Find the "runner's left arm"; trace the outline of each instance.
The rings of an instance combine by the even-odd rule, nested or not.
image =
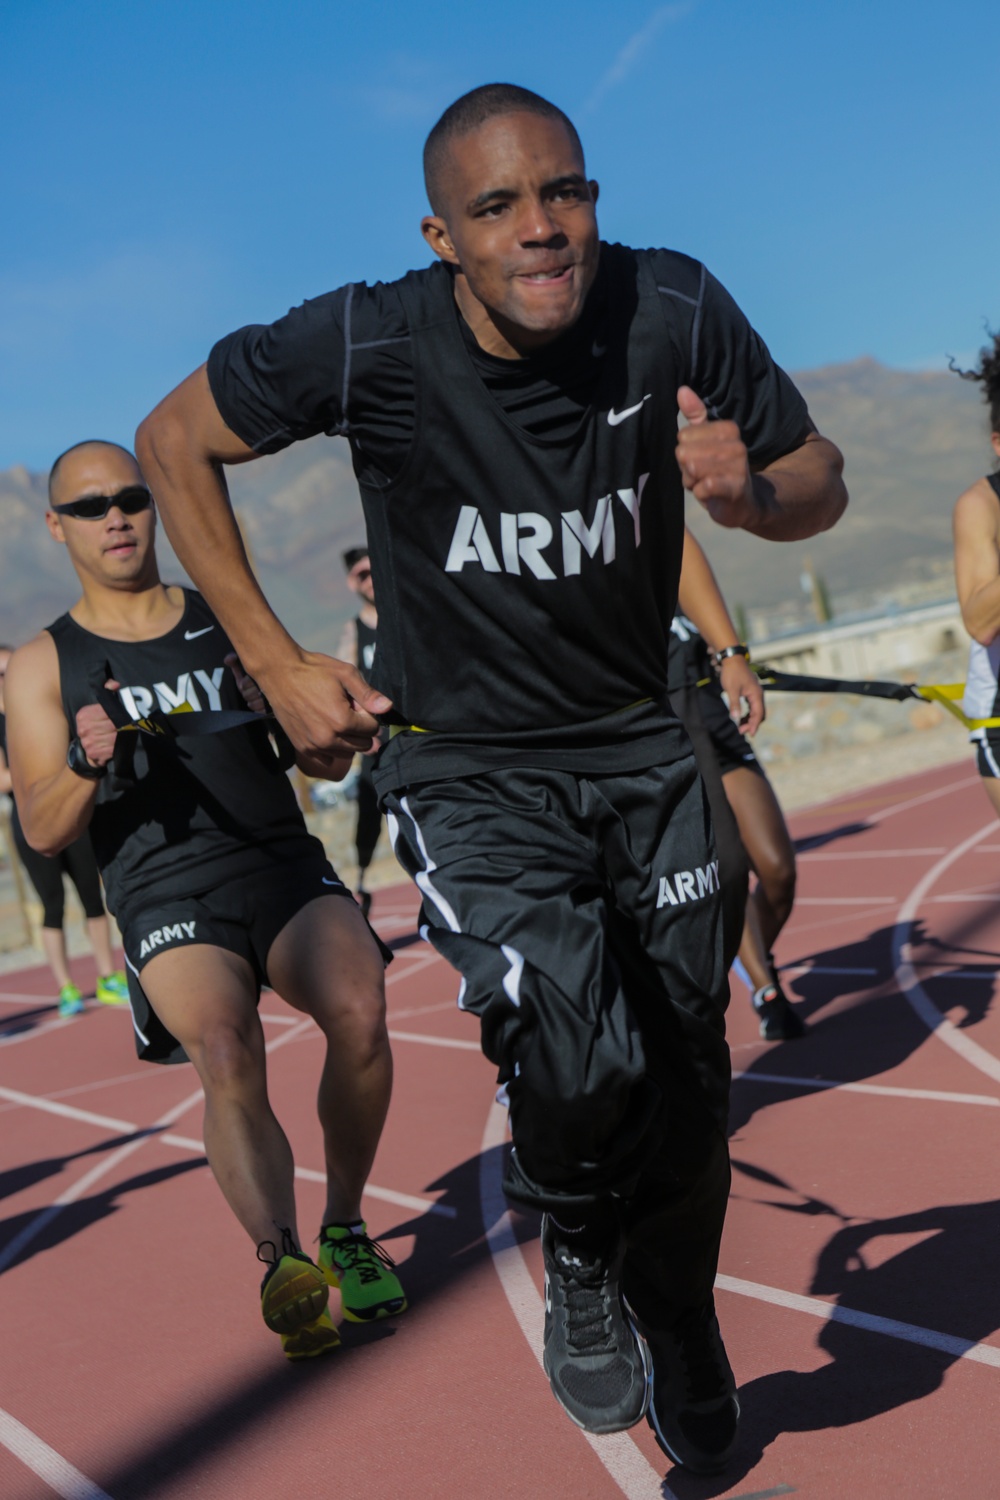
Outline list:
[[[979,481],[960,497],[955,506],[953,521],[956,587],[964,624],[970,635],[983,646],[989,646],[1000,632],[1000,537],[998,533],[997,500],[987,481]]]
[[[696,627],[714,653],[741,642],[706,554],[686,526],[678,599],[680,610]],[[721,684],[729,700],[731,716],[742,732],[753,736],[765,718],[764,692],[747,659],[740,655],[725,658],[719,669]]]

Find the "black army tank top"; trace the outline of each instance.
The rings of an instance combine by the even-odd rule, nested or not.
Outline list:
[[[223,882],[324,852],[309,833],[263,722],[214,734],[186,737],[138,736],[131,774],[126,779],[111,772],[100,784],[90,830],[110,909],[120,920],[161,898],[202,893]],[[233,649],[201,595],[185,589],[185,609],[181,621],[163,637],[137,642],[113,641],[85,630],[66,613],[48,627],[58,654],[62,701],[73,734],[78,709],[95,701],[94,676],[106,667],[121,686],[119,697],[134,721],[157,709],[166,713],[245,708],[235,680],[223,659]]]

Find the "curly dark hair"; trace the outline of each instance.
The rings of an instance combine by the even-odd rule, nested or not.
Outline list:
[[[949,359],[949,368],[963,379],[981,383],[983,387],[983,397],[990,409],[991,431],[1000,434],[1000,333],[993,332],[987,325],[986,332],[992,343],[981,348],[978,367],[968,370],[963,370],[958,367],[953,358]]]

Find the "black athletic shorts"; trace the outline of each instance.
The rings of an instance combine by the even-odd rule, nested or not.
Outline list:
[[[720,772],[724,777],[728,772],[744,767],[761,775],[765,774],[754,752],[748,737],[742,734],[732,719],[720,689],[709,687],[699,690],[698,701],[704,727],[710,738]]]
[[[977,755],[977,768],[980,776],[987,779],[1000,779],[1000,737],[988,733],[984,739],[975,740]]]
[[[143,968],[156,954],[189,944],[206,944],[238,954],[251,965],[259,988],[267,979],[266,960],[272,944],[290,920],[307,904],[322,894],[353,898],[328,861],[318,857],[311,857],[231,881],[195,896],[167,898],[127,917],[122,932],[137,1053],[142,1060],[164,1063],[186,1062],[185,1051],[156,1015],[142,987],[140,977]],[[375,935],[386,964],[393,955]]]

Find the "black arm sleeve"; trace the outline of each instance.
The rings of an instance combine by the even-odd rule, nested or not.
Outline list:
[[[788,376],[773,360],[767,348],[725,288],[709,272],[704,272],[693,317],[688,382],[716,417],[737,422],[753,468],[760,469],[801,445],[812,428],[806,403]]]
[[[345,335],[345,315],[353,288],[342,288],[298,306],[271,325],[251,325],[227,335],[212,348],[207,365],[209,384],[223,420],[239,438],[259,454],[274,453],[294,442],[324,432],[335,435],[346,425],[343,405],[349,341]]]

